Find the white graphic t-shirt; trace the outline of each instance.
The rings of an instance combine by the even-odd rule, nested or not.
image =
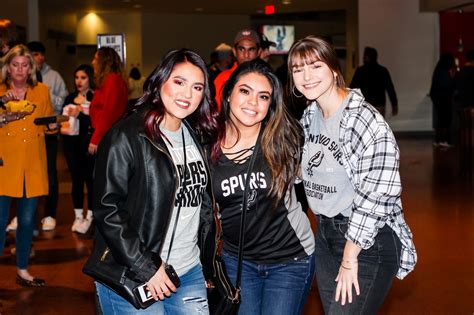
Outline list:
[[[337,112],[327,119],[324,118],[320,110],[317,110],[311,123],[309,134],[305,142],[305,146],[302,158],[302,174],[305,191],[310,208],[316,213],[324,215],[328,217],[334,217],[340,213],[346,216],[350,216],[353,200],[355,196],[355,192],[343,166],[341,146],[339,142],[339,125],[342,117],[342,113],[347,103],[347,98]]]
[[[167,256],[172,233],[176,218],[178,206],[181,204],[181,208],[168,264],[171,264],[180,276],[184,274],[199,263],[199,248],[197,244],[199,222],[202,197],[208,181],[206,169],[201,155],[186,127],[182,126],[180,129],[174,132],[169,131],[163,128],[161,130],[171,143],[171,144],[165,139],[166,144],[179,173],[179,187],[176,193],[176,199],[174,208],[160,257],[165,261]],[[187,166],[185,184],[185,192],[181,195],[184,157],[182,138],[182,128],[184,128],[184,134],[186,149],[186,162]]]

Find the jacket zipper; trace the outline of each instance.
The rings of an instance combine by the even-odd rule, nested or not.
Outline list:
[[[110,251],[109,247],[106,247],[102,255],[101,256],[100,261],[105,261],[105,260],[107,256]]]
[[[179,187],[179,183],[177,179],[177,175],[179,172],[170,154],[160,147],[151,139],[146,135],[142,134],[139,135],[143,137],[149,141],[153,147],[154,147],[159,151],[166,155],[173,166],[174,170],[175,170],[173,176],[173,177],[175,181],[175,189],[173,195],[173,202],[176,198],[177,192]],[[166,238],[166,234],[168,231],[172,215],[170,215],[166,229],[165,236]],[[162,251],[162,246],[164,245],[164,241],[163,241],[160,247],[160,255]],[[174,203],[173,205],[173,210],[174,208]]]

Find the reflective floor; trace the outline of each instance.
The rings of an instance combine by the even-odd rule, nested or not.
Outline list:
[[[399,143],[401,150],[401,173],[404,190],[403,201],[406,218],[414,234],[419,260],[415,270],[403,281],[396,280],[382,309],[380,314],[474,314],[474,191],[471,180],[466,179],[468,171],[459,169],[456,149],[433,148],[430,139],[400,139]],[[4,254],[0,261],[0,315],[15,314],[94,314],[95,306],[92,280],[81,273],[81,269],[92,245],[92,240],[80,238],[69,230],[73,220],[72,200],[68,192],[70,188],[69,178],[63,159],[59,158],[61,189],[58,214],[58,226],[54,232],[40,232],[34,240],[35,257],[31,261],[30,270],[36,276],[46,279],[48,286],[41,288],[23,288],[15,284],[15,271],[14,258],[10,254],[10,250],[14,243],[14,234],[10,232]],[[304,314],[322,314],[317,288],[313,286]],[[41,211],[37,217],[41,218]]]

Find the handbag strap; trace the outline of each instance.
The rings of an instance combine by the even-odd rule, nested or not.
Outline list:
[[[242,270],[243,251],[244,243],[245,222],[248,205],[248,191],[250,179],[250,174],[253,168],[257,153],[260,147],[260,140],[263,133],[264,128],[264,124],[262,123],[251,158],[248,167],[246,174],[243,199],[242,204],[242,209],[240,229],[239,240],[238,263],[237,268],[236,289],[240,291],[241,276]]]
[[[178,197],[180,201],[177,211],[172,234],[165,264],[167,264],[169,259],[172,247],[175,234],[183,201],[183,197],[185,192],[186,187],[185,187],[187,168],[187,162],[186,149],[184,133],[184,126],[182,126],[182,135],[183,153],[184,157],[183,170],[183,176],[181,180],[181,190]]]

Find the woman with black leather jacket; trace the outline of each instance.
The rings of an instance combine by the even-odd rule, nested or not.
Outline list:
[[[100,306],[104,314],[142,313],[149,314],[208,314],[205,280],[212,275],[212,255],[206,257],[205,253],[213,253],[214,236],[213,199],[210,187],[209,169],[197,136],[211,135],[217,126],[211,114],[208,79],[204,60],[193,51],[182,49],[169,52],[145,82],[145,94],[138,100],[135,112],[112,128],[103,139],[98,149],[94,188],[94,216],[98,231],[93,253],[85,267],[85,272],[91,274],[90,270],[95,270],[96,288]],[[127,295],[113,286],[124,277],[139,283],[146,283],[146,291],[150,293],[153,300],[163,300],[139,311],[127,300]],[[180,281],[180,287],[165,269],[166,265],[172,265]],[[194,131],[185,119],[193,122]]]

